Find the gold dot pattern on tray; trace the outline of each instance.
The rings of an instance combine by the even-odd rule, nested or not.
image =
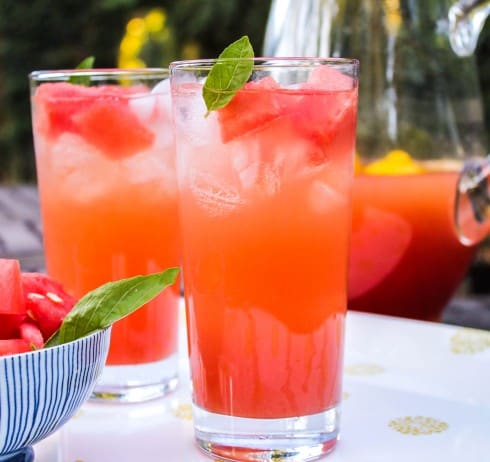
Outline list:
[[[360,363],[356,364],[347,365],[344,369],[344,373],[347,375],[356,376],[365,376],[376,375],[384,373],[385,369],[381,366],[376,364],[366,363]]]
[[[452,352],[458,354],[471,354],[480,353],[490,347],[490,332],[469,328],[461,328],[456,331],[450,340],[450,347]]]
[[[72,417],[72,419],[76,419],[82,417],[85,413],[83,409],[79,409]]]
[[[349,399],[350,395],[350,393],[345,391],[345,392],[342,393],[342,399],[345,400]]]
[[[448,429],[449,425],[445,422],[430,417],[418,416],[405,416],[407,417],[398,418],[390,421],[388,425],[389,427],[398,432],[407,435],[412,435],[416,436],[421,435],[430,435],[436,433],[440,433]]]
[[[192,406],[189,402],[184,404],[179,404],[173,411],[173,415],[178,418],[184,420],[188,421],[192,421],[193,416],[192,413]]]

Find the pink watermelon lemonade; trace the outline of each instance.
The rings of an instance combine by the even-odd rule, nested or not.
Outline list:
[[[226,107],[206,116],[201,83],[188,83],[185,67],[172,69],[172,93],[175,118],[185,291],[188,314],[188,328],[194,404],[200,409],[216,414],[257,419],[278,419],[322,413],[340,403],[344,316],[346,311],[347,269],[350,222],[350,197],[355,136],[357,80],[327,65],[311,66],[297,72],[305,77],[288,86],[281,84],[281,70],[268,76],[265,68],[262,77],[246,84]],[[199,413],[195,425],[199,426]]]
[[[65,73],[33,74],[32,108],[37,170],[42,215],[47,272],[63,283],[67,290],[78,297],[106,282],[139,274],[145,274],[180,264],[177,231],[177,211],[173,137],[171,122],[168,76],[165,70],[151,72],[143,70],[137,80],[130,72],[113,75],[96,74],[93,80],[100,79],[99,85],[89,86],[67,82]],[[142,309],[114,325],[107,365],[131,365],[157,362],[174,354],[176,350],[178,289],[177,285],[149,303]]]

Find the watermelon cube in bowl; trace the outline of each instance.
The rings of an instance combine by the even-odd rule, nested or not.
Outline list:
[[[19,315],[25,314],[26,310],[23,301],[23,290],[22,286],[20,266],[18,260],[8,259],[0,259],[0,314]]]
[[[69,419],[89,396],[104,366],[109,346],[110,328],[99,330],[92,334],[52,348],[43,348],[46,340],[59,328],[64,318],[74,305],[76,300],[65,292],[61,284],[46,275],[37,273],[21,273],[19,261],[10,259],[0,259],[0,436],[0,461],[28,461],[32,451],[29,447],[53,432]]]

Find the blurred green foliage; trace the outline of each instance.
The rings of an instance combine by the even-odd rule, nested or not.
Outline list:
[[[461,57],[454,52],[448,39],[448,24],[440,19],[448,15],[449,6],[455,0],[385,0],[381,1],[351,0],[336,0],[338,10],[332,22],[331,49],[338,55],[359,57],[361,61],[357,143],[357,151],[363,159],[377,159],[393,149],[405,150],[418,160],[460,155],[482,155],[488,147],[481,116],[477,103],[480,93],[476,61],[475,56]],[[481,69],[485,62],[481,60]]]
[[[227,44],[244,34],[248,34],[258,55],[260,53],[270,5],[270,0],[150,0],[34,0],[28,1],[0,0],[0,182],[34,181],[35,173],[30,118],[29,93],[27,77],[29,72],[40,69],[73,68],[88,55],[96,55],[96,67],[117,67],[120,43],[125,34],[126,26],[131,18],[152,8],[161,8],[165,10],[170,37],[148,42],[140,52],[148,66],[165,66],[173,59],[216,56]],[[478,56],[481,83],[484,93],[487,127],[490,127],[490,22],[488,21],[480,41]]]
[[[27,76],[32,70],[74,68],[85,56],[96,55],[96,67],[117,67],[120,42],[125,33],[127,23],[131,18],[152,8],[162,8],[166,11],[172,39],[165,42],[167,47],[149,43],[143,51],[148,66],[166,66],[171,60],[184,57],[190,53],[198,57],[214,57],[229,43],[244,34],[248,34],[256,50],[261,49],[269,7],[269,0],[161,0],[157,2],[148,0],[35,0],[28,1],[0,0],[0,183],[35,180],[35,172],[31,128],[28,81]]]
[[[477,60],[479,71],[480,82],[483,94],[484,105],[487,137],[489,138],[488,142],[490,143],[490,18],[486,20],[486,24],[481,34],[479,41],[479,45],[476,51]]]

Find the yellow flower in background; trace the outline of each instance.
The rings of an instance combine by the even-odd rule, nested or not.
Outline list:
[[[119,50],[118,67],[123,68],[146,67],[146,64],[138,57],[143,45],[147,38],[144,21],[140,18],[133,18],[126,24],[126,32],[120,43]]]
[[[162,66],[163,56],[172,55],[174,48],[171,30],[167,24],[167,12],[162,8],[153,8],[143,15],[131,18],[126,25],[125,34],[122,39],[119,47],[118,68],[129,68],[153,66]]]
[[[148,12],[144,18],[144,22],[146,27],[146,30],[150,33],[156,33],[161,31],[164,29],[166,20],[166,12],[162,9],[153,9]]]
[[[122,39],[120,46],[120,55],[131,57],[137,56],[137,55],[141,49],[142,45],[142,40],[139,38],[127,35]]]
[[[142,40],[145,38],[147,34],[145,22],[142,18],[137,17],[132,19],[127,23],[126,30],[126,35],[131,37],[138,38]]]
[[[399,0],[383,0],[383,4],[385,11],[385,19],[387,28],[389,33],[396,34],[401,24],[400,4]]]
[[[183,45],[182,50],[182,59],[187,60],[198,59],[200,55],[200,45],[196,42],[188,42]]]

